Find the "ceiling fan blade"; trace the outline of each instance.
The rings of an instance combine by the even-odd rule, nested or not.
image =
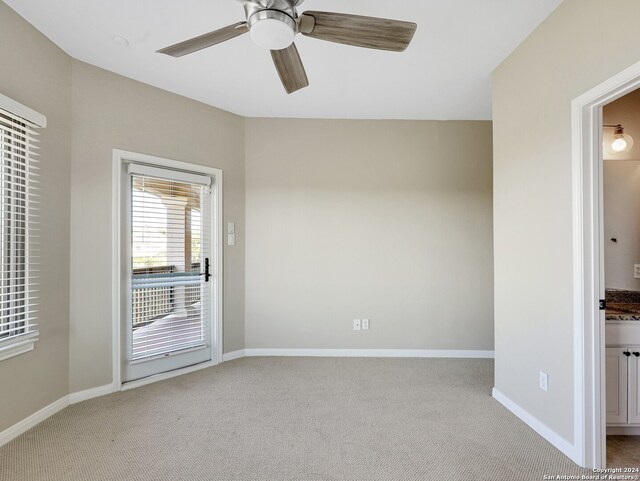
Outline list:
[[[400,52],[405,50],[411,41],[417,28],[416,23],[370,17],[337,13],[312,11],[306,11],[300,17],[300,32],[307,36],[333,42],[360,47]]]
[[[241,35],[249,31],[246,22],[239,22],[239,23],[225,27],[221,29],[195,37],[193,38],[159,50],[156,52],[176,57],[180,57],[223,42]]]
[[[291,44],[288,48],[281,50],[272,50],[271,55],[283,85],[288,95],[309,85],[308,79],[302,62],[295,44]]]

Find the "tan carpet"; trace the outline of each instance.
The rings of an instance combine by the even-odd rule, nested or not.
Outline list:
[[[188,480],[307,481],[351,480],[358,481],[464,480],[541,480],[544,474],[588,475],[489,396],[493,382],[492,360],[273,358],[246,358],[173,379],[71,406],[0,449],[0,481]]]

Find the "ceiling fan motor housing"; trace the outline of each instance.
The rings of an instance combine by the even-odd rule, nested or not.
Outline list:
[[[296,21],[297,13],[295,7],[296,2],[292,0],[240,0],[244,7],[247,20],[247,24],[252,38],[255,43],[264,48],[271,50],[279,50],[287,48],[291,45],[298,30]]]
[[[275,10],[286,14],[293,19],[297,18],[296,6],[303,2],[300,0],[238,0],[243,6],[247,20],[249,20],[253,14],[263,10]]]

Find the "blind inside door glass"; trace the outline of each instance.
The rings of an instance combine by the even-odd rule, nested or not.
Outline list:
[[[206,186],[133,174],[131,178],[131,244],[132,262],[131,297],[131,360],[167,355],[204,346],[207,340],[208,302],[203,273],[205,260],[203,246],[208,245],[207,233],[203,221],[203,215]]]

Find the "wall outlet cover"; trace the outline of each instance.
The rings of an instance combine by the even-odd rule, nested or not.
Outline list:
[[[634,278],[639,279],[640,279],[640,264],[634,264]]]
[[[362,324],[362,330],[368,330],[369,328],[369,319],[362,319],[361,326]]]

